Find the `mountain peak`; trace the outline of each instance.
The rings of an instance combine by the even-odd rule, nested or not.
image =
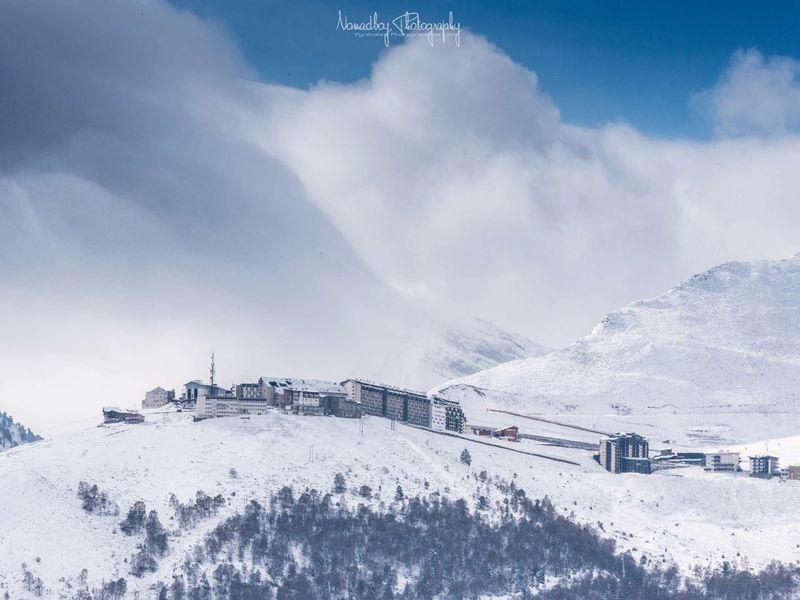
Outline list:
[[[798,411],[800,405],[800,255],[788,259],[724,263],[696,275],[655,298],[638,301],[608,314],[588,335],[565,348],[542,357],[491,369],[451,383],[497,392],[496,396],[533,409],[545,406],[550,410],[576,410],[588,413],[606,413],[621,406],[633,413],[657,412],[664,405],[681,412],[729,410],[741,411]]]

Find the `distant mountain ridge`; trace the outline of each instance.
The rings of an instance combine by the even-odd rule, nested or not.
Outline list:
[[[440,345],[429,350],[424,357],[436,374],[444,378],[470,375],[479,371],[513,360],[536,357],[549,353],[551,349],[541,345],[521,335],[503,329],[483,319],[477,318],[447,327],[444,332]]]
[[[36,435],[29,429],[20,424],[15,422],[12,417],[4,412],[0,411],[0,451],[8,449],[26,443],[28,443],[42,439]]]
[[[444,394],[465,402],[550,412],[580,412],[590,414],[639,414],[663,412],[800,412],[800,254],[788,259],[725,263],[697,275],[655,298],[636,302],[610,314],[586,336],[565,348],[540,357],[512,362],[440,386]]]
[[[394,342],[389,353],[369,376],[377,380],[391,382],[412,388],[427,389],[442,382],[472,374],[512,360],[535,357],[550,353],[551,349],[541,345],[519,334],[508,331],[480,318],[473,318],[436,321],[423,327],[416,327],[408,333],[406,339]]]

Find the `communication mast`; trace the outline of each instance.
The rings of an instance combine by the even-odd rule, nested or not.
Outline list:
[[[210,377],[211,393],[214,394],[215,384],[215,377],[216,373],[215,366],[215,356],[214,351],[212,351],[211,360]]]

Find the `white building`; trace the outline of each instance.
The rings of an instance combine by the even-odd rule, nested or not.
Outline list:
[[[261,398],[260,383],[242,383],[235,386],[235,393],[238,399],[254,399]]]
[[[723,472],[734,472],[739,470],[740,456],[738,452],[718,452],[716,453],[707,453],[705,456],[704,468],[706,471]]]
[[[243,414],[239,405],[238,399],[232,395],[211,395],[206,393],[204,389],[200,391],[196,399],[196,413],[198,417],[205,418],[213,418],[239,415]]]
[[[146,392],[145,397],[142,403],[142,408],[146,409],[151,408],[159,408],[174,400],[174,391],[168,391],[161,387],[157,387],[152,390]]]
[[[434,430],[444,431],[446,428],[446,404],[434,398],[431,404],[431,428]]]

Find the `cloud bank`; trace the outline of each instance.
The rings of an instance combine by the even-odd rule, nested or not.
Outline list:
[[[203,376],[208,352],[215,347],[225,382],[270,373],[332,376],[369,371],[369,361],[394,343],[410,345],[442,316],[476,314],[554,347],[582,335],[608,311],[637,298],[655,294],[696,271],[728,259],[781,257],[797,252],[798,194],[795,62],[739,53],[702,101],[719,136],[711,141],[654,140],[621,123],[588,130],[565,123],[535,76],[484,39],[464,34],[460,48],[412,41],[384,53],[367,80],[347,85],[323,83],[306,92],[261,84],[222,30],[158,1],[67,4],[11,0],[0,7],[0,282],[0,362],[5,372],[0,405],[31,426],[43,427],[95,414],[101,404],[135,404],[146,388]]]
[[[565,123],[533,75],[484,39],[467,36],[460,47],[409,43],[386,54],[375,66],[369,79],[354,85],[322,84],[273,110],[269,128],[261,137],[262,146],[295,173],[313,202],[328,215],[361,255],[394,289],[436,306],[464,305],[506,327],[518,329],[553,347],[584,333],[608,311],[637,298],[655,294],[692,273],[729,258],[782,257],[798,251],[794,230],[800,218],[797,196],[800,179],[792,165],[799,138],[784,132],[763,140],[764,123],[776,117],[773,106],[797,109],[796,91],[783,74],[790,59],[765,60],[751,52],[736,55],[718,84],[707,93],[716,123],[735,128],[738,138],[701,142],[652,139],[621,123],[588,130]],[[783,84],[763,87],[761,82],[777,80]]]

